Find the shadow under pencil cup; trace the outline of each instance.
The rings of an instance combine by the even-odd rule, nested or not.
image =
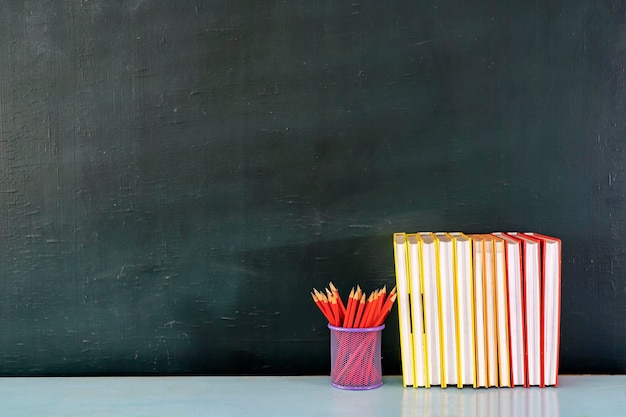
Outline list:
[[[383,385],[381,359],[381,338],[384,325],[368,328],[349,328],[339,327],[328,324],[330,332],[331,367],[330,378],[331,384],[337,388],[349,390],[365,390],[378,388]]]

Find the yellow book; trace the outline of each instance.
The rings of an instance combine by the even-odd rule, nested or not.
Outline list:
[[[413,351],[411,329],[410,300],[410,285],[408,277],[407,246],[405,233],[394,233],[393,237],[394,241],[394,254],[396,278],[398,315],[399,321],[401,358],[403,381],[405,387],[414,385],[414,378]]]
[[[425,342],[425,351],[427,366],[427,378],[426,382],[427,386],[441,385],[441,358],[439,318],[439,301],[437,285],[437,269],[436,246],[435,239],[432,233],[427,232],[423,232],[418,234],[420,245],[422,272],[424,324]]]
[[[441,342],[442,376],[441,387],[444,388],[448,385],[456,385],[458,380],[457,369],[457,338],[454,281],[454,265],[453,240],[447,233],[441,232],[435,233],[437,256],[437,278],[439,297],[439,309]]]
[[[429,387],[427,376],[426,348],[425,344],[424,323],[422,292],[423,294],[422,275],[422,264],[420,250],[420,242],[417,234],[407,234],[408,253],[410,298],[411,310],[411,317],[413,344],[414,387]]]
[[[476,371],[474,325],[474,294],[472,248],[472,242],[470,238],[461,232],[450,233],[454,243],[455,298],[457,331],[457,364],[458,374],[457,387],[461,388],[465,385],[476,387]]]

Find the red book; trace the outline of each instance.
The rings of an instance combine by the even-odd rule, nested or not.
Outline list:
[[[521,233],[512,232],[508,234],[519,239],[522,244],[522,251],[524,278],[523,277],[524,289],[525,333],[525,358],[526,374],[525,387],[534,386],[542,386],[543,362],[543,324],[541,318],[541,294],[542,290],[541,281],[541,247],[540,242],[536,237],[532,237]]]
[[[542,292],[541,322],[542,334],[541,346],[542,354],[542,363],[541,386],[558,386],[558,371],[560,336],[561,284],[561,240],[556,238],[536,233],[526,233],[526,235],[539,240],[541,247],[541,270]]]

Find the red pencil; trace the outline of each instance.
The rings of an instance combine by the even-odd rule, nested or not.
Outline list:
[[[346,313],[344,317],[343,324],[344,328],[348,327],[348,323],[350,318],[350,313],[353,308],[354,304],[354,292],[355,294],[354,288],[352,288],[349,295],[346,309]]]
[[[378,325],[376,323],[380,314],[381,309],[386,297],[386,285],[379,292],[377,297],[374,303],[372,313],[368,322],[368,327],[374,327]]]
[[[338,305],[340,310],[342,314],[342,316],[344,316],[346,312],[346,308],[339,294],[339,292],[332,282],[330,282],[329,285],[332,292],[335,296],[337,299]]]
[[[366,301],[366,303],[361,320],[359,322],[359,328],[363,328],[367,327],[367,324],[369,319],[369,315],[371,311],[371,308],[375,291],[374,291],[372,292],[371,292]]]
[[[384,295],[379,301],[377,308],[376,316],[372,317],[371,327],[375,327],[379,326],[383,323],[384,319],[381,320],[383,314],[386,318],[386,312],[388,308],[394,302],[390,299],[396,294],[396,287],[394,287],[389,294],[388,294],[385,299]],[[383,289],[383,292],[386,292],[386,285]],[[392,299],[394,300],[397,298],[395,297]]]
[[[384,324],[383,323],[390,312],[397,297],[397,294],[394,293],[387,301],[383,307],[383,308],[378,319],[378,324],[375,324],[375,326],[380,326],[378,325]]]
[[[391,310],[395,301],[397,297],[397,294],[393,293],[390,297],[389,296],[383,305],[374,325],[374,326],[378,326],[382,324]]]
[[[366,302],[365,293],[361,294],[361,297],[356,315],[352,327],[356,328],[359,327],[359,324],[362,318],[362,316],[365,306]]]
[[[335,324],[333,325],[337,326],[341,326],[342,321],[343,317],[339,306],[337,301],[337,297],[331,292],[327,289],[326,289],[329,302],[334,313],[336,318]]]
[[[329,323],[334,326],[348,328],[368,328],[380,326],[384,321],[392,308],[394,303],[397,298],[395,286],[387,295],[386,285],[380,289],[372,291],[368,297],[362,290],[359,285],[351,289],[347,300],[347,304],[344,304],[337,289],[331,281],[328,288],[325,288],[323,292],[313,288],[311,295],[315,303]]]
[[[370,314],[369,320],[367,322],[367,327],[374,327],[374,322],[378,317],[378,313],[380,310],[381,305],[380,302],[384,300],[387,292],[387,287],[377,291],[372,306],[372,311]]]
[[[322,292],[315,290],[317,293],[318,298],[328,313],[328,316],[332,319],[328,321],[331,325],[335,325],[337,318],[334,311],[333,311],[332,307],[327,298]]]
[[[329,316],[329,314],[324,307],[322,303],[312,291],[311,294],[311,295],[315,303],[320,310],[329,322],[333,321],[332,320],[331,316]]]
[[[346,327],[350,328],[354,327],[355,318],[357,309],[359,306],[362,293],[362,292],[359,286],[357,284],[357,289],[354,295],[352,300],[352,304],[351,308],[348,313],[348,319]]]
[[[365,309],[363,313],[363,315],[359,323],[359,328],[364,328],[368,326],[369,321],[372,310],[372,306],[374,302],[374,298],[377,291],[373,291],[368,298],[366,304]]]

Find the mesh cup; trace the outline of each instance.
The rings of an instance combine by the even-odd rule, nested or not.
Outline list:
[[[377,388],[383,385],[381,361],[381,334],[385,324],[371,328],[346,328],[329,325],[330,330],[331,368],[330,380],[333,387],[350,390],[364,390]]]

